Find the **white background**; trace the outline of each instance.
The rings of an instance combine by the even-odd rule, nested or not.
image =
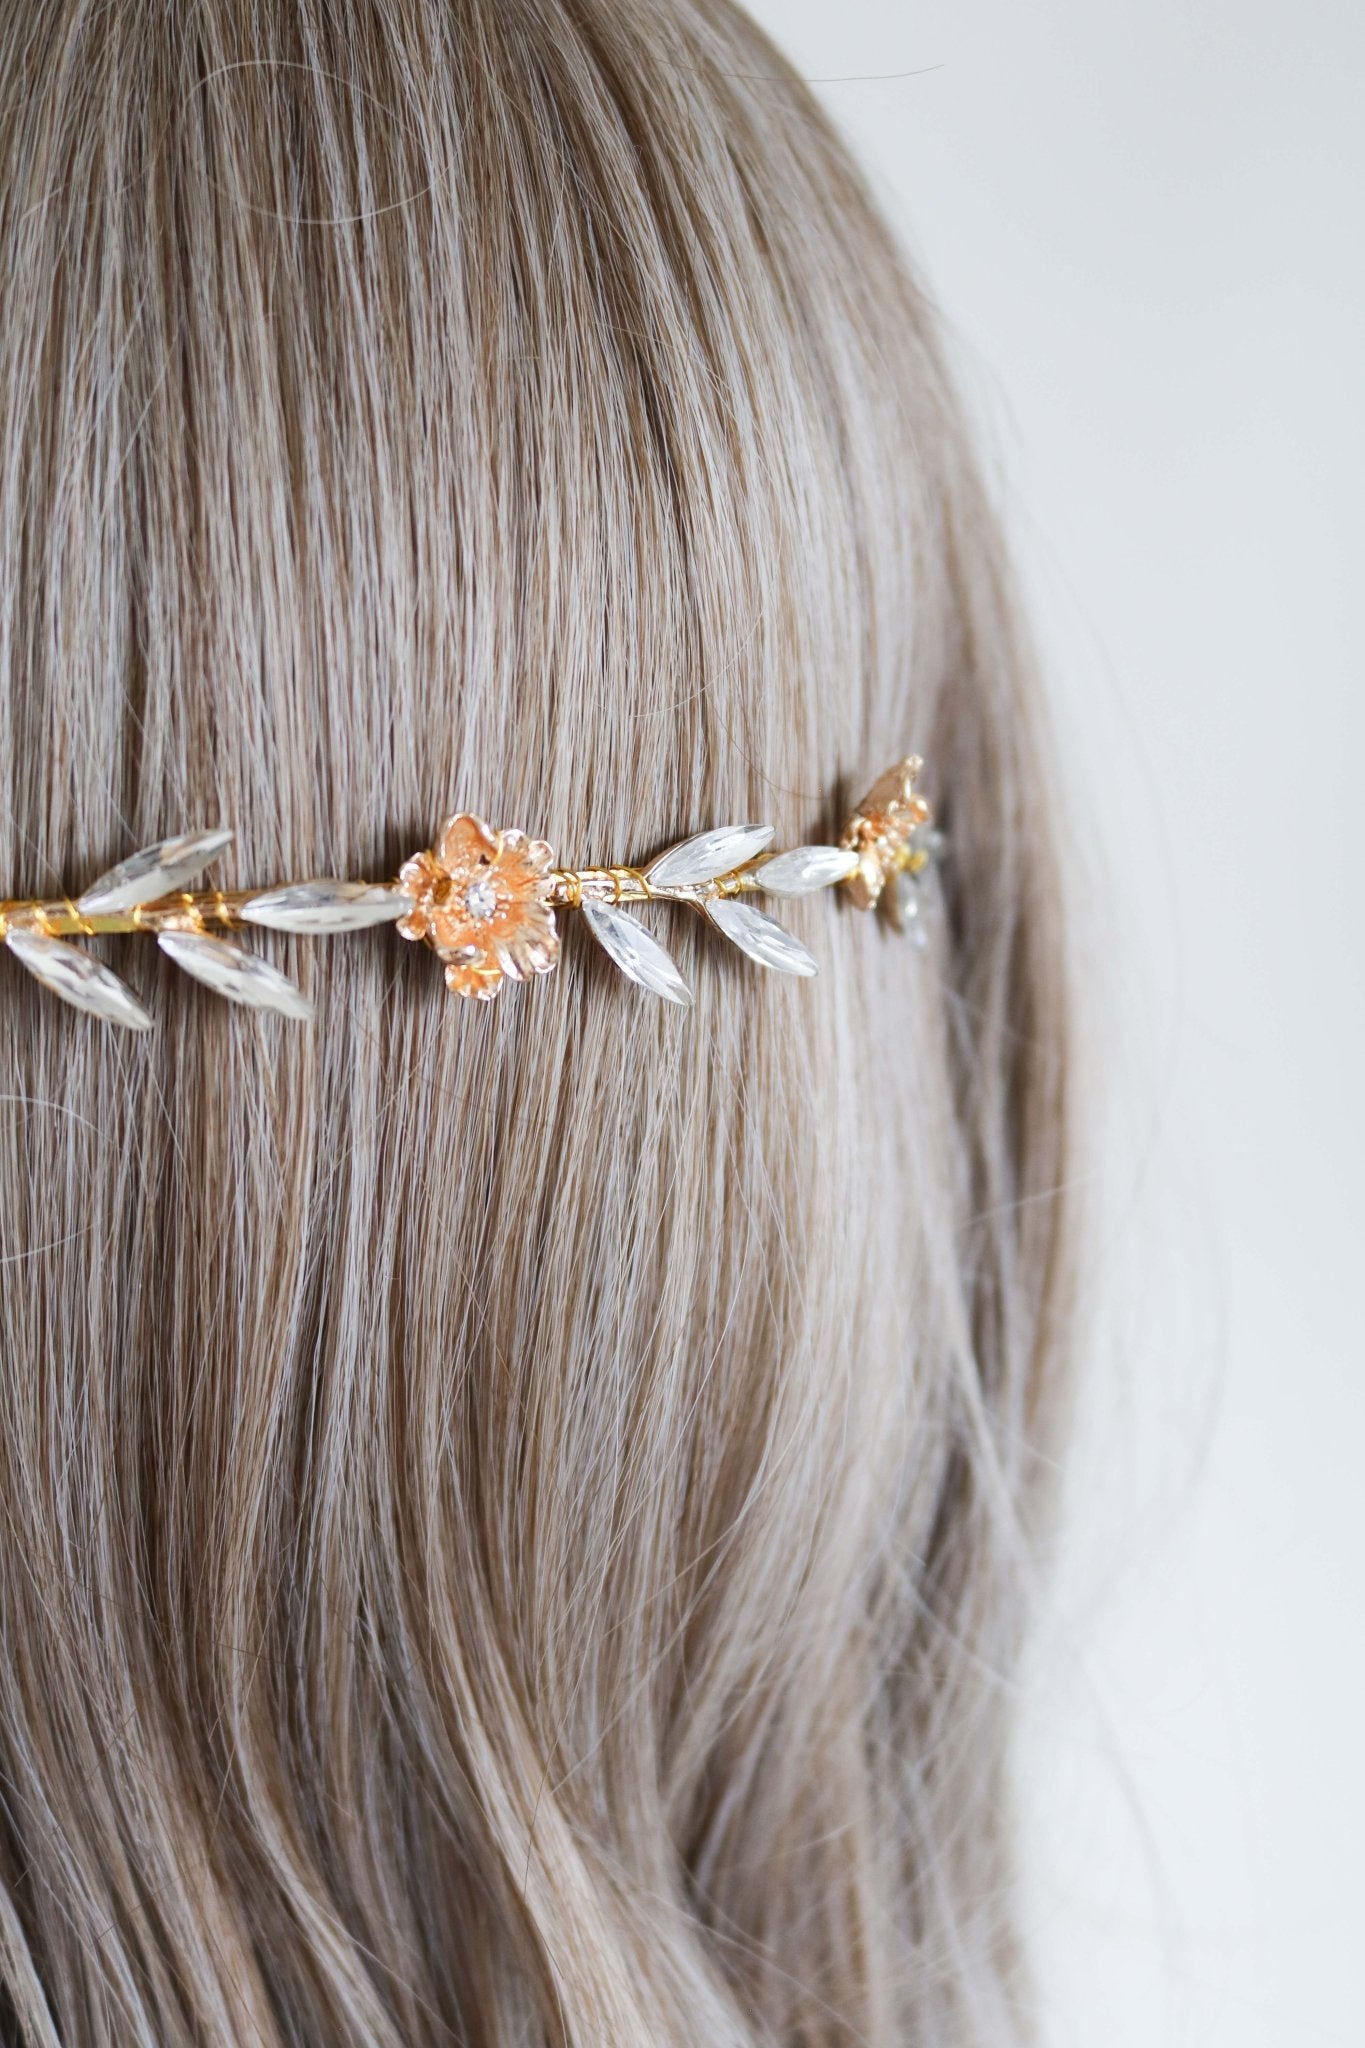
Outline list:
[[[1016,541],[1055,694],[1083,893],[1091,999],[1111,1086],[1096,1177],[1084,1394],[1061,1567],[1027,1687],[1028,1933],[1042,1972],[1047,2048],[1300,2048],[1365,2042],[1365,1362],[1361,1282],[1365,1275],[1365,840],[1357,815],[1365,761],[1365,404],[1365,4],[1345,0],[759,0],[755,11],[819,91],[862,157],[941,305]]]

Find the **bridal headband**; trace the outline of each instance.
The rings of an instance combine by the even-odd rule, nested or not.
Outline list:
[[[312,1016],[312,1001],[279,969],[218,934],[251,926],[302,934],[332,934],[392,922],[406,940],[426,943],[444,964],[445,979],[456,995],[481,1000],[495,998],[504,983],[551,972],[558,960],[557,912],[576,910],[613,963],[629,980],[671,1002],[689,1005],[692,995],[667,950],[624,904],[679,903],[696,907],[721,935],[762,967],[798,975],[815,974],[817,961],[793,935],[747,899],[756,893],[789,898],[837,885],[862,909],[883,905],[898,928],[918,929],[922,879],[942,847],[928,804],[914,789],[923,764],[912,755],[876,780],[835,843],[770,852],[774,828],[755,824],[719,826],[669,847],[646,866],[557,868],[550,845],[515,828],[496,830],[466,812],[448,818],[431,849],[415,853],[389,882],[317,879],[242,891],[184,890],[233,839],[229,828],[168,837],[121,862],[75,898],[0,901],[0,933],[12,955],[40,982],[77,1008],[133,1030],[149,1030],[153,1020],[123,981],[71,938],[146,931],[182,970],[232,1001],[302,1019]]]

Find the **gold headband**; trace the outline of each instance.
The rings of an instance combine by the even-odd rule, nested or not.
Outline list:
[[[77,1008],[133,1030],[150,1029],[153,1019],[114,972],[69,941],[69,936],[150,931],[176,965],[230,1000],[306,1020],[313,1013],[310,999],[275,967],[215,934],[251,925],[304,934],[336,933],[392,921],[408,940],[425,941],[444,963],[447,984],[462,997],[495,998],[504,983],[550,972],[558,959],[557,910],[580,910],[595,939],[626,977],[670,1002],[690,1004],[691,994],[669,954],[623,904],[662,901],[690,904],[757,964],[806,976],[818,971],[814,956],[775,920],[743,899],[754,892],[797,897],[838,883],[862,909],[884,904],[898,926],[916,925],[921,877],[942,846],[928,805],[913,787],[923,764],[911,755],[876,781],[834,844],[771,852],[772,826],[738,825],[715,828],[670,847],[645,867],[556,868],[550,846],[514,828],[495,830],[468,813],[449,818],[432,848],[411,856],[391,882],[312,880],[243,891],[183,891],[234,836],[225,828],[168,838],[119,863],[77,898],[0,901],[0,933],[11,952],[39,981]]]

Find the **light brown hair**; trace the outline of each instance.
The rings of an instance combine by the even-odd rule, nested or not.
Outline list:
[[[224,885],[319,873],[387,875],[457,806],[546,835],[564,859],[638,858],[702,826],[758,816],[786,843],[829,836],[872,775],[914,745],[950,840],[941,919],[924,955],[824,897],[789,907],[822,975],[787,983],[670,924],[696,1009],[651,1004],[568,929],[560,971],[485,1006],[453,1000],[430,957],[382,932],[334,942],[253,939],[316,994],[311,1028],[218,1003],[136,937],[100,945],[160,1020],[141,1040],[76,1017],[0,961],[0,1944],[9,2036],[46,2044],[666,2044],[1003,2043],[1025,2030],[1010,1897],[1009,1694],[1067,1329],[1067,973],[1035,687],[930,310],[810,95],[727,0],[39,1],[0,15],[0,884],[16,895],[72,888],[139,844],[202,823],[236,826]]]

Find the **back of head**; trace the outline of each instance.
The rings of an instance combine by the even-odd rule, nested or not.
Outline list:
[[[310,1028],[217,1003],[138,937],[96,943],[159,1020],[145,1039],[102,1031],[4,967],[0,1125],[0,1629],[0,1939],[10,2034],[28,2044],[800,2044],[1005,2042],[1022,2028],[1009,1891],[1005,1703],[1060,1344],[1065,1156],[1063,956],[1030,676],[928,308],[808,93],[726,0],[204,0],[189,9],[52,0],[0,20],[0,855],[8,894],[58,894],[164,833],[230,822],[224,885],[311,874],[389,874],[456,807],[545,835],[565,860],[628,859],[732,817],[772,820],[784,843],[829,837],[871,774],[915,745],[949,838],[941,917],[925,954],[817,898],[789,906],[821,976],[788,983],[670,924],[696,1007],[651,1006],[570,930],[560,972],[484,1005],[452,999],[427,953],[376,933],[340,942],[260,941],[317,999]]]

